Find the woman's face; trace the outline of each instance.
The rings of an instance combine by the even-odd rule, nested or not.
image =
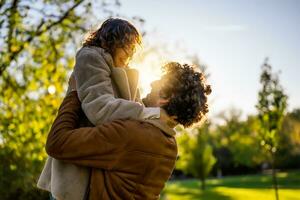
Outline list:
[[[114,54],[113,58],[115,67],[126,67],[128,64],[130,60],[133,56],[135,52],[135,45],[131,45],[130,47],[118,48],[116,48]]]

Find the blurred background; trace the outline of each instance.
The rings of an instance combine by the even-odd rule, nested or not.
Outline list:
[[[188,0],[182,1],[110,0],[76,0],[67,1],[45,0],[0,0],[0,200],[37,199],[48,199],[48,194],[35,188],[36,183],[47,156],[44,148],[46,137],[66,91],[68,79],[74,65],[74,57],[84,37],[89,30],[97,28],[107,17],[120,17],[131,21],[143,35],[143,43],[130,65],[140,71],[140,87],[143,97],[149,92],[151,82],[161,76],[160,66],[169,61],[177,61],[194,65],[204,72],[213,90],[209,100],[210,112],[205,124],[188,129],[176,126],[179,155],[174,173],[161,194],[161,199],[168,200],[203,199],[207,200],[274,199],[293,200],[300,199],[300,65],[300,0],[254,0],[250,1],[238,0]]]

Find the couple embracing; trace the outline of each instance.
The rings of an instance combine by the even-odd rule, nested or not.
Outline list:
[[[177,148],[174,127],[179,124],[187,127],[201,120],[208,111],[207,97],[211,92],[210,86],[206,84],[204,76],[201,72],[196,72],[190,65],[171,62],[162,67],[164,73],[160,79],[155,81],[151,84],[152,90],[144,99],[140,98],[138,87],[138,72],[128,67],[128,63],[135,52],[135,47],[141,43],[141,36],[135,27],[125,19],[111,18],[104,22],[98,30],[91,32],[76,55],[76,60],[74,70],[69,82],[68,90],[49,133],[46,144],[46,150],[49,156],[38,181],[39,188],[50,192],[50,198],[58,200],[126,200],[137,199],[146,200],[159,199],[160,193],[174,168],[177,155]]]

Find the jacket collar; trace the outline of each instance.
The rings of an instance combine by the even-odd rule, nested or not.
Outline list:
[[[133,102],[136,98],[138,81],[139,79],[139,74],[137,70],[135,69],[114,67],[114,63],[111,54],[106,51],[102,48],[100,47],[96,47],[92,46],[91,48],[93,48],[97,50],[101,55],[109,66],[111,71],[111,75],[119,90],[121,97],[127,100],[132,100]]]
[[[119,90],[121,97],[127,100],[131,100],[134,101],[136,97],[138,81],[139,80],[138,76],[139,77],[138,71],[135,69],[125,68],[113,67],[111,71],[112,71],[111,75]]]
[[[167,134],[174,137],[176,134],[176,132],[166,124],[159,119],[146,119],[145,121],[157,127]]]

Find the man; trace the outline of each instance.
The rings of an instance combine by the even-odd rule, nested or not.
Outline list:
[[[76,52],[75,64],[73,73],[77,84],[77,93],[80,100],[82,109],[86,117],[93,125],[101,124],[118,119],[138,119],[159,118],[160,114],[160,110],[158,107],[154,108],[146,107],[142,104],[137,87],[138,81],[138,71],[129,67],[128,63],[131,59],[135,51],[135,47],[141,43],[141,36],[136,28],[129,22],[125,20],[117,18],[109,18],[101,25],[99,29],[92,31],[84,41],[81,49]],[[90,172],[88,168],[63,162],[59,160],[48,157],[37,184],[38,188],[51,192],[52,196],[58,199],[71,200],[83,200],[88,185]],[[80,122],[85,121],[81,118]]]
[[[89,186],[86,197],[91,200],[122,199],[159,199],[159,195],[165,183],[169,178],[174,168],[177,155],[177,147],[175,137],[174,126],[181,124],[186,127],[201,120],[208,111],[207,100],[207,95],[211,93],[211,87],[205,84],[205,80],[202,73],[195,72],[193,68],[188,65],[181,65],[178,63],[170,63],[164,66],[165,73],[159,81],[155,81],[152,85],[152,92],[143,100],[147,106],[157,107],[161,107],[161,115],[160,119],[152,120],[118,120],[93,127],[89,127],[79,128],[78,124],[83,114],[76,91],[76,86],[70,82],[71,91],[64,100],[60,108],[47,139],[46,150],[49,155],[55,158],[69,163],[92,168],[90,178]]]

